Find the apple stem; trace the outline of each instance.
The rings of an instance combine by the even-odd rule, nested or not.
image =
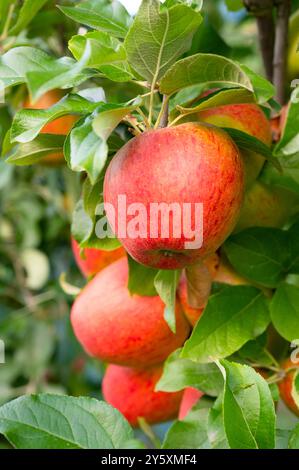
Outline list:
[[[187,288],[188,301],[189,305],[193,308],[204,308],[206,305],[211,292],[212,282],[212,278],[208,268],[202,261],[197,264],[186,268]]]

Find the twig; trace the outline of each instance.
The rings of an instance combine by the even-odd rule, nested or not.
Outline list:
[[[8,32],[10,27],[13,14],[15,7],[15,3],[14,3],[10,5],[6,20],[4,25],[2,33],[0,37],[0,40],[3,40],[7,38]]]
[[[277,91],[276,99],[281,105],[285,105],[286,95],[285,90],[287,71],[287,60],[288,38],[288,31],[289,19],[291,12],[291,0],[276,0],[277,12],[276,35],[274,52],[273,75],[273,82]]]
[[[274,5],[273,0],[244,0],[244,4],[248,11],[253,14],[256,18],[259,36],[260,48],[262,53],[265,70],[267,78],[271,81],[273,80],[273,64],[274,52],[275,32],[275,28],[273,14],[273,7]]]

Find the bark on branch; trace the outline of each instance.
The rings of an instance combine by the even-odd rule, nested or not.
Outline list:
[[[287,75],[287,60],[289,19],[291,12],[291,0],[276,0],[275,4],[277,8],[276,36],[274,53],[273,74],[273,82],[277,91],[276,99],[281,105],[285,104],[286,95],[285,90]]]
[[[273,65],[274,53],[275,31],[275,26],[274,22],[273,13],[274,0],[244,0],[244,4],[248,11],[256,17],[259,36],[260,48],[262,53],[265,70],[268,80],[273,81]]]

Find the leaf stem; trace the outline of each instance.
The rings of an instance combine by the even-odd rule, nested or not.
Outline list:
[[[155,125],[155,129],[167,127],[169,118],[169,96],[165,95],[163,95],[163,101],[159,115]]]
[[[144,418],[138,418],[138,423],[141,429],[144,433],[149,439],[152,444],[153,444],[155,448],[160,449],[161,447],[161,443],[158,437],[157,437],[148,423]]]
[[[169,125],[168,127],[172,127],[180,120],[185,117],[185,114],[181,114],[175,118]]]
[[[147,129],[151,129],[149,128],[151,127],[147,117],[140,107],[139,106],[136,110],[143,119],[144,121],[144,123]]]
[[[10,5],[6,20],[4,25],[2,33],[0,37],[0,40],[3,40],[7,38],[8,33],[10,26],[13,14],[15,7],[15,3],[14,3]]]

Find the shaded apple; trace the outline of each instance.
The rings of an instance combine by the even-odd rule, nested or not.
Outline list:
[[[67,135],[75,123],[78,119],[78,117],[73,115],[67,115],[56,119],[45,125],[41,131],[41,133],[55,134],[60,135]],[[25,100],[23,107],[27,109],[46,109],[52,106],[64,97],[64,91],[56,89],[49,91],[42,96],[38,101],[33,104],[27,97],[26,102]],[[53,165],[58,164],[64,161],[64,156],[62,151],[58,153],[52,154],[43,158],[42,163]]]
[[[182,397],[182,392],[155,392],[155,387],[162,374],[163,367],[159,365],[145,370],[140,369],[136,369],[114,365],[108,365],[103,381],[102,388],[104,399],[111,405],[119,410],[126,418],[132,426],[138,426],[138,418],[143,418],[150,424],[158,423],[170,420],[176,417],[179,410],[180,404]]]
[[[112,228],[130,255],[141,264],[162,269],[178,269],[193,264],[213,253],[219,248],[232,231],[238,218],[243,199],[244,185],[244,168],[238,149],[227,133],[211,125],[195,123],[186,123],[176,127],[160,129],[147,132],[131,140],[113,158],[106,173],[104,187],[104,196],[105,204],[113,207],[116,213],[119,213],[119,196],[125,197],[127,206],[138,203],[145,209],[145,216],[139,224],[140,232],[135,236],[130,236],[128,228],[136,216],[121,216],[120,220],[112,218],[107,209],[108,219]],[[150,216],[154,203],[170,205],[175,203],[175,209],[169,213],[170,230],[168,234],[163,234],[161,218],[157,222]],[[190,230],[185,231],[182,219],[187,206],[191,209]],[[196,212],[201,204],[203,209],[203,217]],[[201,244],[201,231],[203,229],[203,243]],[[197,244],[189,247],[196,240]],[[126,232],[122,235],[123,226]]]
[[[79,268],[85,277],[89,277],[93,276],[112,263],[122,257],[126,254],[125,250],[121,247],[117,249],[111,251],[107,251],[98,249],[90,248],[85,248],[81,250],[79,245],[77,241],[72,237],[71,241],[73,253],[77,264]]]
[[[256,181],[250,190],[246,192],[244,202],[237,225],[234,231],[235,233],[250,227],[281,227],[288,221],[290,217],[298,211],[299,205],[298,196],[290,191],[280,187],[266,185],[262,182]]]
[[[271,124],[259,106],[255,104],[234,104],[216,107],[202,111],[198,115],[199,120],[208,123],[221,127],[226,127],[236,129],[244,132],[260,140],[265,144],[270,146],[272,142]],[[264,157],[251,151],[246,151],[242,150],[241,154],[243,158],[245,166],[245,170],[246,188],[249,188],[257,178],[260,173],[265,161]]]
[[[191,410],[198,402],[203,395],[204,394],[200,391],[192,387],[188,387],[188,388],[184,390],[183,397],[180,405],[179,416],[179,420],[183,420],[189,413]]]
[[[128,262],[126,257],[115,262],[96,275],[83,290],[74,303],[71,313],[71,320],[75,335],[86,351],[91,355],[105,361],[117,364],[138,367],[161,363],[167,358],[169,354],[182,345],[188,336],[190,328],[182,312],[182,309],[178,301],[176,307],[176,335],[171,331],[164,318],[164,312],[165,306],[159,296],[149,297],[143,297],[130,294],[127,287],[128,281]]]

